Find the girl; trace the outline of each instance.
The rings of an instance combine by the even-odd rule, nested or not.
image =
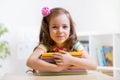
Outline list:
[[[50,10],[48,9],[50,8],[46,7],[42,9],[42,13],[43,17],[41,27],[41,29],[39,37],[39,42],[38,46],[34,49],[34,51],[28,59],[27,62],[27,66],[33,69],[42,71],[46,71],[57,72],[70,69],[72,69],[74,68],[70,66],[72,65],[77,66],[79,68],[85,69],[94,70],[96,69],[96,65],[95,61],[91,58],[85,50],[83,46],[77,41],[77,37],[76,35],[73,21],[68,11],[62,8],[54,8]],[[53,57],[56,64],[52,64],[45,61],[41,59],[40,58],[41,54],[46,52],[53,52],[53,54],[52,57]],[[81,58],[71,56],[69,53],[69,51],[82,51],[82,53],[83,53]],[[53,51],[56,51],[56,48],[58,52],[63,53],[61,54],[54,53]],[[76,46],[77,43],[77,49],[75,48]]]

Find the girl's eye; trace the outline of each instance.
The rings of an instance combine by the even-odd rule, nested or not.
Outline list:
[[[63,26],[64,29],[65,27],[65,29],[69,27],[67,26]]]
[[[52,28],[57,29],[57,26],[53,26]]]

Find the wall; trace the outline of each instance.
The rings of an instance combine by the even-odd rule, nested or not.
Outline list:
[[[120,18],[120,14],[119,16],[120,11],[119,0],[68,0],[70,1],[66,0],[0,0],[0,23],[2,23],[8,28],[9,32],[2,38],[9,42],[10,49],[12,54],[12,58],[21,59],[27,59],[31,52],[32,54],[32,49],[34,48],[38,41],[38,37],[40,26],[40,22],[42,18],[41,12],[41,8],[45,6],[48,6],[49,8],[58,7],[62,7],[68,10],[71,14],[76,24],[76,28],[77,34],[88,33],[86,34],[95,33],[113,33],[120,32],[120,23],[119,25]]]

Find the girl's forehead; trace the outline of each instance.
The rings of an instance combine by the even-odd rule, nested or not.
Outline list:
[[[68,18],[68,14],[64,13],[53,13],[52,15],[51,13],[51,18],[58,17],[56,16],[66,15]]]
[[[61,15],[52,16],[50,20],[50,24],[53,23],[57,23],[62,22],[60,23],[65,23],[69,24],[70,21],[69,20],[68,16],[65,14],[59,14]]]

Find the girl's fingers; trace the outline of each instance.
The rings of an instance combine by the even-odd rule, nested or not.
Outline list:
[[[52,57],[55,58],[61,59],[62,57],[60,54],[56,53],[52,54]]]
[[[55,59],[56,64],[59,65],[63,65],[63,61],[61,59],[57,58],[58,59]]]
[[[63,63],[61,62],[55,64],[59,65],[63,65]]]
[[[59,59],[55,59],[55,62],[59,63],[63,62],[63,61]]]

